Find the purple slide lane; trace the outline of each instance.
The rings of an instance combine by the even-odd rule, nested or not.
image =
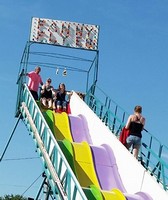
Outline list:
[[[69,115],[70,126],[72,137],[74,142],[80,142],[78,143],[85,141],[89,143],[90,144],[92,144],[92,141],[89,133],[89,129],[88,129],[86,120],[84,116],[80,115],[77,116]]]
[[[113,188],[117,188],[123,192],[126,192],[126,190],[123,185],[120,177],[118,171],[115,158],[114,155],[110,155],[110,158],[107,151],[105,147],[103,146],[95,146],[91,145],[91,148],[93,156],[95,167],[100,184],[102,189],[105,190],[110,190]]]
[[[115,157],[113,152],[110,146],[106,144],[102,144],[104,145],[98,146],[91,145],[91,149],[92,151],[95,168],[100,185],[103,190],[110,190],[113,188],[117,188],[123,192],[123,193],[128,200],[152,200],[152,198],[146,193],[142,192],[138,192],[135,194],[128,194],[122,182],[121,178],[119,174],[117,165]]]
[[[116,161],[115,156],[110,146],[106,144],[104,144],[100,146],[95,146],[91,144],[93,144],[90,136],[89,131],[85,117],[85,116],[81,115],[75,116],[69,114],[70,127],[72,136],[74,142],[80,142],[78,143],[85,141],[89,143],[91,148],[94,164],[98,180],[102,190],[105,190],[110,191],[114,188],[116,188],[123,192],[125,196],[128,200],[152,200],[152,198],[146,193],[142,192],[138,192],[135,194],[128,194],[122,182],[118,169]]]

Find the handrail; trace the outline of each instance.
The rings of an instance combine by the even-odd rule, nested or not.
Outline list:
[[[28,130],[31,134],[36,145],[39,154],[42,160],[44,168],[45,173],[52,190],[54,196],[57,200],[58,194],[63,199],[70,199],[79,200],[77,199],[85,200],[87,199],[81,187],[78,182],[61,150],[52,133],[41,112],[38,106],[32,96],[26,84],[23,84],[22,96],[20,99],[20,111],[23,117],[23,121],[27,127]]]
[[[107,95],[99,87],[94,84],[88,91],[85,97],[85,101],[87,104],[94,112],[105,124],[116,137],[119,137],[121,131],[124,126],[129,115],[125,110],[114,101]],[[144,129],[145,132],[144,132],[142,140],[142,145],[141,149],[140,158],[142,165],[149,171],[151,175],[155,177],[157,182],[160,183],[165,191],[168,191],[168,155],[168,147],[164,145],[154,136],[148,131]],[[167,163],[166,161],[167,158]]]

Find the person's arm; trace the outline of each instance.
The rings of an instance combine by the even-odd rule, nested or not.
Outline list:
[[[41,94],[43,94],[45,90],[45,85],[46,84],[42,85],[41,92]]]
[[[72,91],[66,91],[67,101],[69,102],[71,97],[73,93]]]
[[[41,86],[43,86],[44,85],[42,79],[40,81]]]
[[[131,121],[132,116],[131,114],[128,118],[127,122],[125,126],[126,129],[130,129],[129,128]]]
[[[143,125],[144,127],[146,122],[145,118],[144,117],[143,120],[144,118]]]
[[[143,129],[144,129],[145,123],[145,118],[143,116],[140,121],[143,125]]]
[[[52,92],[53,100],[55,101],[57,98],[57,92],[59,91],[53,88]]]
[[[26,75],[26,77],[27,75],[30,79],[32,72],[27,72]]]
[[[54,87],[52,85],[51,88],[52,94],[54,91]]]

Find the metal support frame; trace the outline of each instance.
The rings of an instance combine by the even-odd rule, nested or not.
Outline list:
[[[22,107],[26,115],[32,130],[37,142],[40,150],[42,154],[46,164],[48,167],[50,171],[54,184],[57,186],[59,194],[60,195],[62,199],[66,200],[67,199],[67,195],[65,191],[64,192],[64,187],[62,185],[57,173],[56,172],[52,163],[49,156],[44,144],[39,135],[39,133],[36,127],[36,125],[35,125],[31,116],[28,109],[27,108],[25,103],[23,101],[22,106]]]
[[[24,49],[22,57],[20,62],[20,66],[18,75],[18,79],[19,79],[21,72],[24,71],[24,73],[27,73],[28,66],[30,58],[31,50],[34,45],[41,45],[43,44],[39,44],[32,42],[28,41]],[[92,51],[92,53],[95,53],[96,51],[96,54],[92,62],[90,67],[87,72],[86,89],[85,93],[86,91],[87,93],[89,86],[89,82],[91,69],[93,68],[93,80],[91,81],[91,85],[96,85],[98,78],[98,69],[99,55],[99,51],[97,50]],[[26,78],[24,75],[23,78],[22,82],[25,83],[26,79]],[[56,46],[58,48],[64,48],[66,47]],[[38,62],[36,62],[36,65],[38,65]],[[87,51],[91,51],[89,50],[84,50]],[[77,49],[75,50],[79,50],[81,49]],[[19,94],[18,92],[18,96],[20,96]],[[18,80],[17,83],[18,85]],[[94,90],[93,93],[94,95]],[[83,49],[82,51],[84,51]],[[40,63],[39,64],[40,66]],[[42,64],[41,65],[42,67]]]
[[[2,154],[0,159],[0,163],[1,162],[6,152],[9,145],[14,134],[20,120],[22,116],[20,115],[22,114],[20,114],[14,127],[9,139]]]
[[[56,199],[71,199],[78,200],[76,199],[86,200],[86,197],[82,189],[66,159],[54,137],[54,136],[48,125],[37,104],[33,98],[26,84],[24,84],[23,91],[22,101],[20,111],[23,117],[23,122],[24,122],[34,141],[38,152],[42,160],[45,173],[47,177],[48,182],[51,187],[51,191],[53,192],[52,196]]]
[[[45,200],[48,200],[50,196],[53,200],[55,198],[52,197],[52,193],[53,194],[51,190],[51,186],[49,185],[47,181],[47,177],[45,173],[45,171],[42,175],[43,179],[42,183],[40,187],[36,197],[35,200],[38,200],[40,195],[41,194],[43,189],[45,189],[47,190],[43,192],[45,195]]]

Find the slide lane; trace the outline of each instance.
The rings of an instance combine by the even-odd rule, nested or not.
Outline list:
[[[65,113],[56,113],[48,110],[44,115],[59,144],[70,165],[83,189],[88,199],[120,199],[137,200],[153,200],[148,194],[141,192],[136,193],[138,194],[127,194],[122,182],[121,178],[119,174],[116,162],[115,157],[112,150],[109,146],[105,144],[100,146],[93,146],[87,125],[86,119],[81,115],[77,116],[69,115],[69,116]],[[93,198],[90,196],[94,196]],[[116,188],[118,189],[111,189]]]
[[[94,170],[94,165],[93,163],[91,150],[88,143],[86,142],[81,145],[81,143],[72,142],[72,138],[69,123],[68,117],[66,113],[56,113],[50,110],[45,111],[43,114],[53,133],[57,140],[57,141],[61,148],[77,178],[83,189],[84,191],[90,200],[95,199],[99,200],[103,200],[107,199],[108,200],[112,199],[125,200],[125,196],[117,189],[116,189],[109,191],[104,191],[100,189],[99,183],[97,179],[96,174]],[[81,158],[87,159],[83,162],[80,162]],[[88,138],[88,137],[84,132],[82,136]],[[89,198],[94,195],[94,198]],[[88,159],[89,162],[85,162]],[[76,152],[75,156],[74,152]]]
[[[109,200],[111,199],[126,200],[125,196],[123,195],[121,191],[117,189],[113,189],[109,191],[103,190],[101,188],[95,171],[92,157],[92,153],[89,144],[86,142],[79,143],[73,142],[68,141],[70,140],[65,139],[62,141],[58,141],[58,143],[69,163],[80,184],[89,200],[95,199],[100,200]]]
[[[91,145],[92,152],[93,156],[95,169],[101,188],[101,189],[109,191],[112,188],[118,188],[124,195],[128,200],[152,200],[152,198],[147,194],[143,192],[141,192],[134,194],[128,194],[122,182],[121,178],[119,174],[117,165],[115,157],[113,152],[110,146],[106,144],[102,144],[101,146],[95,146]]]
[[[55,113],[50,110],[45,111],[43,114],[53,133],[57,140],[57,141],[61,148],[77,178],[79,178],[79,182],[82,181],[81,187],[83,183],[89,186],[90,187],[82,187],[86,195],[90,200],[95,199],[99,200],[112,199],[125,200],[125,196],[118,189],[114,189],[110,191],[104,191],[100,189],[99,183],[97,179],[96,174],[94,170],[94,166],[92,158],[91,150],[88,144],[86,142],[81,148],[81,144],[79,143],[74,142],[74,146],[73,146],[71,141],[72,139],[69,122],[66,113]],[[83,167],[84,171],[82,172],[80,165],[77,160],[83,157],[83,153],[86,155],[85,158],[86,160],[87,156],[91,161],[87,163],[82,163],[81,166]],[[87,126],[83,123],[83,124],[85,131],[82,137],[86,137],[86,139],[91,141],[89,137],[86,133]],[[92,168],[91,174],[90,172],[90,177],[86,174],[89,173]],[[80,148],[82,153],[77,152]],[[75,159],[74,151],[75,153],[76,151],[76,158],[78,159]],[[83,119],[83,116],[80,116],[80,120]],[[87,150],[88,155],[86,153]],[[90,167],[85,167],[88,166]]]
[[[90,136],[89,131],[85,117],[82,115],[75,116],[71,115],[68,115],[70,124],[71,133],[73,140],[73,141],[81,143],[80,142],[86,141],[90,144],[92,144],[92,140]]]
[[[96,175],[92,158],[92,154],[89,146],[87,142],[77,143],[71,142],[74,154],[73,159],[74,157],[74,163],[77,176],[79,182],[82,187],[88,187],[93,184],[99,188],[100,188],[98,180]]]
[[[69,115],[71,131],[72,136],[75,142],[76,142],[76,138],[79,142],[86,141],[90,144],[93,156],[93,161],[95,169],[101,188],[101,189],[109,191],[113,188],[117,188],[121,191],[123,192],[127,199],[132,200],[152,200],[152,198],[146,193],[142,192],[138,192],[134,194],[128,194],[124,186],[119,173],[116,161],[115,156],[110,146],[106,144],[99,146],[93,146],[92,143],[87,125],[87,123],[86,118],[82,115],[81,114],[77,116],[73,116]],[[79,126],[80,122],[82,124]]]
[[[60,113],[55,113],[55,112],[51,110],[46,110],[48,111],[43,112],[43,116],[44,116],[48,124],[56,139],[56,140],[60,140],[67,139],[72,142],[73,140],[71,135],[69,123],[69,119],[67,113],[64,112]]]

